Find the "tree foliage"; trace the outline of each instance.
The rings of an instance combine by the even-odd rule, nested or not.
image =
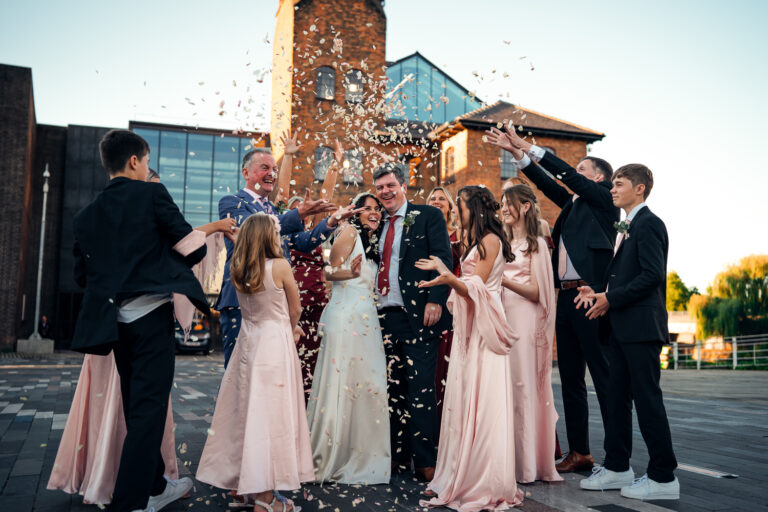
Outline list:
[[[705,338],[716,335],[729,336],[752,334],[760,334],[768,332],[768,255],[752,255],[741,259],[738,264],[730,265],[723,271],[717,274],[708,290],[709,295],[692,294],[688,303],[688,311],[692,313],[696,319],[698,338]]]
[[[692,292],[684,283],[677,272],[673,271],[667,274],[666,291],[666,309],[669,311],[685,311],[692,293]]]

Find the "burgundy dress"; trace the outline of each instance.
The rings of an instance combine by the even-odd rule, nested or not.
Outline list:
[[[438,352],[438,357],[436,369],[436,390],[438,409],[438,417],[442,417],[442,409],[445,390],[445,385],[449,362],[448,359],[450,354],[453,335],[453,331],[450,329],[444,332],[441,341]],[[450,236],[451,248],[453,260],[453,273],[459,278],[461,274],[461,250],[458,238],[458,231],[454,231]]]
[[[319,349],[321,338],[318,334],[318,324],[323,311],[328,301],[328,297],[323,275],[323,269],[324,263],[322,247],[318,247],[310,253],[306,253],[291,249],[291,265],[300,293],[302,312],[299,323],[305,335],[301,337],[297,345],[298,352],[301,363],[304,389],[307,398],[311,389],[313,375]]]

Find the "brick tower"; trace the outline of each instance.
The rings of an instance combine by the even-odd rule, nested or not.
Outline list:
[[[300,191],[309,186],[316,192],[333,157],[334,140],[338,138],[346,151],[345,173],[337,182],[337,200],[344,202],[343,197],[350,197],[372,184],[372,172],[382,161],[372,149],[374,132],[385,123],[384,95],[387,82],[385,70],[385,45],[386,23],[382,0],[280,0],[277,16],[273,55],[271,120],[272,149],[277,160],[283,157],[280,135],[286,129],[299,130],[302,147],[294,159],[293,190]]]

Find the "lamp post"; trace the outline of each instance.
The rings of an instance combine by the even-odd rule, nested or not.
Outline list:
[[[36,300],[34,322],[34,331],[30,338],[36,340],[42,339],[38,330],[40,315],[41,290],[43,263],[45,232],[46,217],[47,197],[49,189],[49,185],[48,180],[50,176],[47,162],[43,175],[44,179],[43,190],[42,221],[41,220],[40,240],[36,291]]]

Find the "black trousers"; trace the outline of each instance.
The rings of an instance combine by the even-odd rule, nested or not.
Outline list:
[[[556,322],[556,331],[558,366],[560,376],[566,428],[569,450],[584,454],[590,454],[588,418],[589,414],[585,373],[587,366],[594,384],[604,425],[606,421],[606,413],[608,377],[608,363],[599,339],[599,324],[597,320],[588,320],[585,315],[586,309],[576,309],[573,300],[579,292],[575,289],[560,290],[557,301]]]
[[[389,369],[388,390],[390,409],[390,425],[392,462],[409,467],[412,458],[415,468],[435,467],[437,452],[436,448],[438,425],[435,385],[435,376],[440,334],[425,328],[422,332],[415,332],[411,329],[407,314],[403,308],[384,308],[381,320],[383,335],[389,339],[385,343]]]
[[[166,484],[163,474],[165,469],[161,453],[161,447],[174,371],[175,354],[174,325],[172,306],[170,301],[133,322],[119,324],[119,342],[114,345],[115,362],[119,373],[127,434],[123,445],[116,483],[110,510],[123,512],[146,508],[149,496],[162,493]]]
[[[659,384],[660,378],[660,363],[659,356],[662,346],[662,342],[621,343],[612,337],[607,351],[610,368],[608,399],[608,421],[606,425],[606,451],[605,468],[614,471],[625,471],[629,469],[632,450],[632,404],[634,403],[640,430],[647,447],[650,458],[646,473],[652,480],[663,483],[674,480],[673,470],[678,466],[673,450],[669,425]]]

